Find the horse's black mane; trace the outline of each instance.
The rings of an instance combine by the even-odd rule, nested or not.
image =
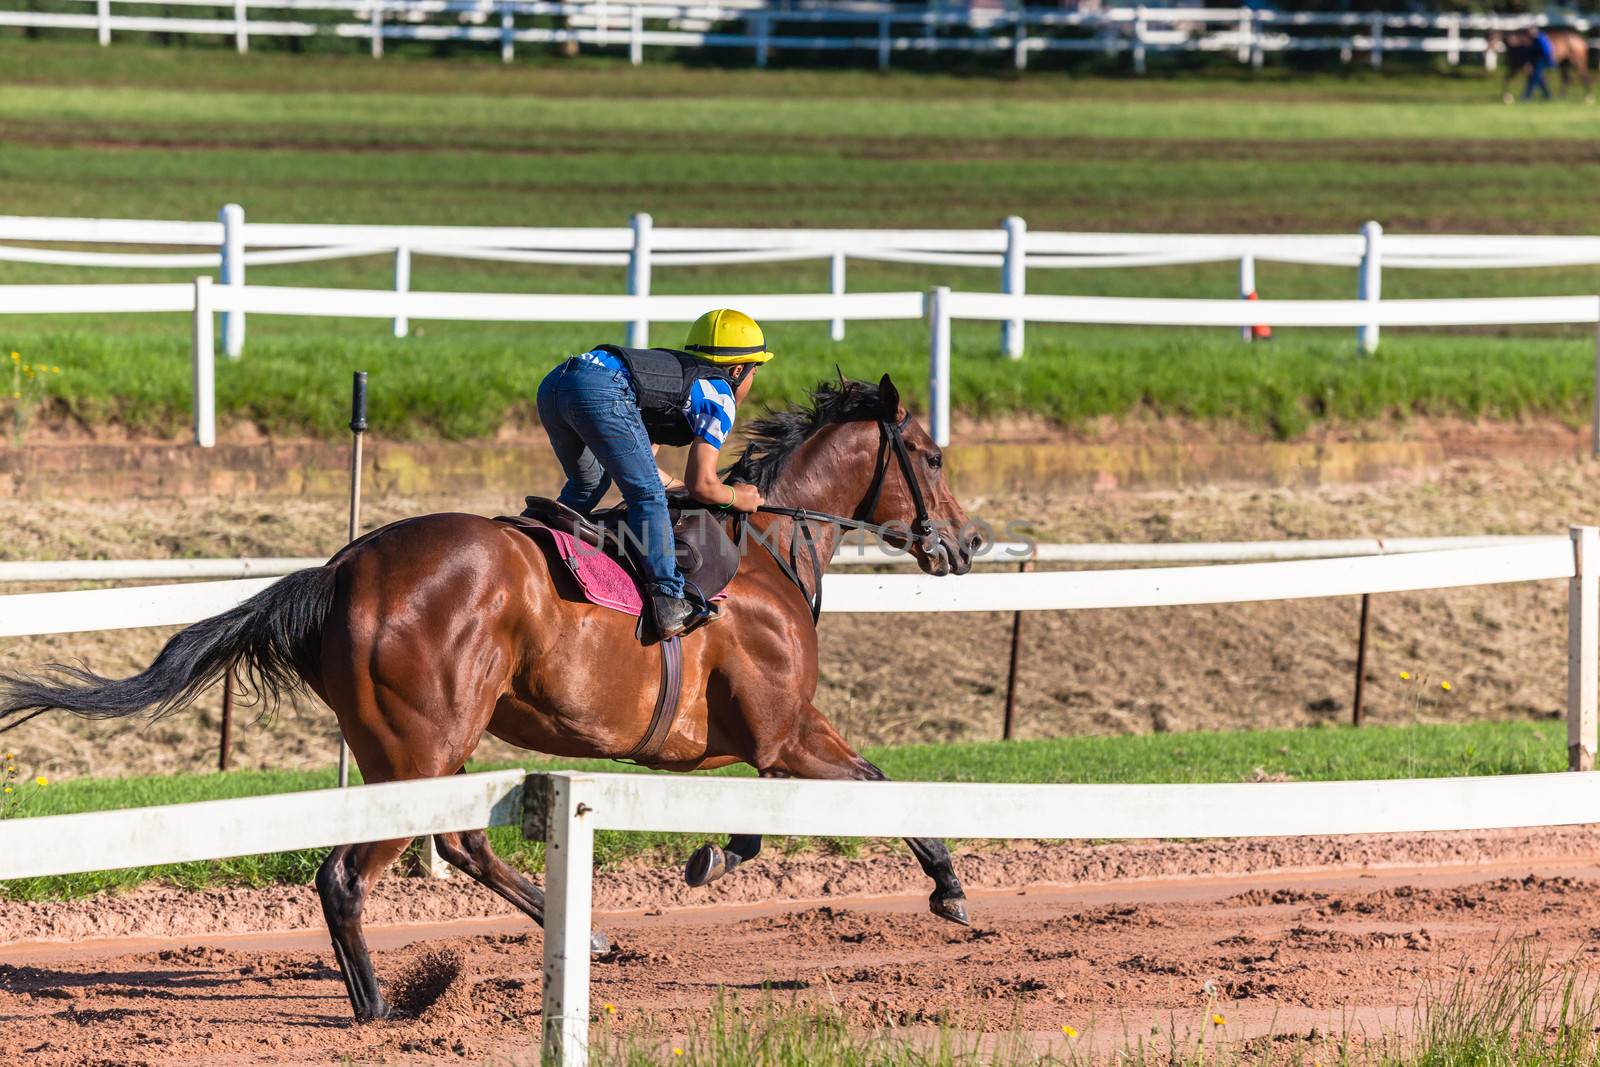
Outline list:
[[[878,384],[850,380],[823,382],[812,391],[809,404],[770,412],[750,423],[747,430],[747,443],[741,455],[725,473],[729,480],[753,484],[764,494],[769,492],[790,455],[817,431],[826,425],[878,418],[881,408]]]

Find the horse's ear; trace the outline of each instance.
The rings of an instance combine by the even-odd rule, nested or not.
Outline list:
[[[892,382],[889,375],[885,373],[880,380],[879,387],[880,408],[883,417],[892,421],[899,419],[900,399],[897,388]]]

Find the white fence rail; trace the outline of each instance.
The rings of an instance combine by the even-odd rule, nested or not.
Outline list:
[[[587,1063],[594,834],[601,830],[891,837],[915,836],[1050,839],[1197,838],[1425,832],[1600,823],[1600,777],[1556,774],[1446,779],[1185,785],[1049,785],[833,782],[557,772],[527,776],[516,770],[349,788],[0,822],[0,880],[305,849],[520,823],[526,835],[546,841],[546,910],[543,943],[543,1040],[545,1056],[566,1067]]]
[[[1600,265],[1600,237],[1526,236],[1387,235],[1375,221],[1351,235],[1248,235],[1108,234],[1029,231],[1024,220],[1013,215],[994,230],[746,229],[656,229],[649,214],[635,215],[627,228],[452,227],[247,223],[241,205],[223,206],[215,223],[0,216],[0,241],[217,248],[217,252],[113,252],[0,243],[0,261],[105,268],[156,269],[216,268],[221,285],[244,286],[248,267],[392,255],[395,295],[410,293],[413,257],[432,256],[504,262],[626,267],[628,295],[649,296],[654,267],[726,265],[807,260],[826,261],[829,294],[846,294],[848,259],[998,269],[1003,295],[1025,295],[1027,270],[1119,269],[1238,261],[1240,298],[1257,293],[1256,261],[1358,268],[1357,297],[1378,301],[1383,269],[1503,269]],[[224,351],[233,358],[244,350],[246,310],[225,312]],[[1015,359],[1024,351],[1024,321],[1014,317],[1002,320],[1001,350]],[[629,344],[648,345],[650,319],[646,316],[629,320]],[[394,336],[406,336],[410,324],[404,311],[370,316],[391,318]],[[1358,329],[1362,347],[1371,352],[1377,345],[1377,326],[1367,322]],[[833,340],[844,339],[846,315],[830,320]],[[82,311],[156,310],[112,304]],[[42,312],[72,309],[45,305]]]
[[[376,59],[393,40],[458,41],[496,47],[503,63],[513,62],[519,45],[625,49],[632,64],[642,63],[646,48],[730,48],[751,53],[755,67],[766,67],[774,50],[860,52],[886,70],[895,54],[935,55],[948,52],[1000,55],[1021,71],[1040,53],[1080,52],[1128,58],[1134,71],[1143,74],[1151,53],[1231,53],[1240,64],[1261,67],[1268,53],[1335,52],[1347,64],[1363,53],[1372,67],[1382,67],[1386,53],[1441,55],[1452,67],[1473,54],[1492,70],[1498,59],[1486,36],[1491,30],[1538,25],[1565,25],[1589,33],[1587,19],[1520,15],[1281,12],[1236,8],[1112,7],[1093,12],[899,6],[885,3],[777,9],[747,0],[568,0],[221,0],[177,0],[155,17],[141,0],[80,0],[80,11],[36,12],[11,0],[0,12],[0,26],[92,32],[102,46],[129,32],[215,36],[230,39],[236,52],[248,52],[252,37],[332,37],[364,43]]]

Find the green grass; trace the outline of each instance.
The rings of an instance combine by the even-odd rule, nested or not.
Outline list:
[[[1302,781],[1533,773],[1562,770],[1566,759],[1564,734],[1558,724],[1510,723],[1203,733],[911,746],[868,750],[867,755],[893,779],[968,782],[1093,783],[1230,782],[1248,780],[1257,770]],[[333,771],[238,771],[226,774],[71,781],[22,788],[20,813],[29,816],[175,803],[332,787]],[[154,878],[192,887],[225,884],[307,883],[323,853],[308,851],[165,867],[14,881],[0,888],[11,900],[72,897],[131,887]],[[607,832],[597,838],[597,860],[604,866],[642,860],[678,863],[704,838],[700,836]],[[542,869],[542,843],[524,841],[515,827],[490,830],[495,848],[513,864],[528,870]],[[601,771],[630,771],[629,766],[605,761],[548,760],[532,754],[516,764],[473,765],[475,771],[518,765],[533,770],[569,767]],[[819,848],[849,854],[861,849],[859,841],[791,839],[772,842],[779,849]],[[749,768],[733,768],[721,773],[750,774]]]
[[[962,73],[769,70],[533,57],[504,68],[475,53],[452,57],[259,54],[0,38],[0,211],[19,214],[212,219],[223,202],[241,201],[254,221],[623,226],[633,211],[652,211],[658,225],[991,227],[1016,212],[1036,230],[1353,231],[1369,216],[1400,232],[1597,232],[1591,177],[1595,112],[1574,104],[1504,108],[1495,79],[1466,68],[1452,74],[1214,70],[1144,80],[961,69]],[[1066,422],[1163,414],[1293,435],[1321,421],[1416,415],[1579,420],[1591,372],[1581,331],[1388,332],[1379,360],[1354,359],[1349,331],[1290,331],[1268,348],[1236,345],[1233,331],[1030,328],[1030,355],[1019,367],[997,360],[993,326],[957,328],[955,404],[976,414],[1037,413]],[[252,317],[246,360],[219,368],[221,422],[252,420],[277,433],[337,434],[349,369],[371,370],[379,434],[476,437],[527,415],[536,376],[563,354],[620,335],[616,324],[550,327],[418,322],[408,341],[386,339],[387,323]],[[189,421],[188,324],[181,315],[0,319],[0,345],[64,366],[47,418],[179,436]],[[921,324],[859,324],[836,346],[818,326],[775,325],[772,339],[784,357],[765,374],[757,399],[790,398],[840,365],[862,378],[890,369],[912,396],[924,389],[926,336]],[[621,293],[623,271],[418,259],[414,289]],[[1233,265],[1031,273],[1029,291],[1139,296],[1234,296]],[[1387,298],[1600,292],[1600,268],[1501,272],[1387,272]],[[658,270],[656,292],[697,293],[822,291],[824,263]],[[850,289],[997,289],[993,271],[852,263]],[[385,288],[392,284],[388,257],[253,269],[254,283]],[[1261,264],[1263,297],[1313,298],[1353,296],[1354,271]],[[0,263],[0,283],[187,279],[191,271],[137,272]]]

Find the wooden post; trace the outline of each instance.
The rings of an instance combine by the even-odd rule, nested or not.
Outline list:
[[[231,669],[225,672],[222,700],[219,753],[219,772],[226,772],[229,767],[231,746],[232,721],[234,704],[233,681],[233,673]]]
[[[1363,724],[1364,712],[1364,678],[1366,671],[1370,610],[1370,594],[1363,594],[1361,599],[1357,659],[1352,712],[1352,726],[1359,727]]]
[[[583,1067],[588,1063],[589,995],[594,830],[588,817],[590,806],[576,801],[573,777],[558,774],[541,777],[545,789],[546,903],[544,930],[543,1022],[543,1062],[561,1067]]]
[[[1594,769],[1597,744],[1597,704],[1600,700],[1600,528],[1592,526],[1574,526],[1569,529],[1574,551],[1574,575],[1569,584],[1568,687],[1568,749],[1570,770],[1589,771]]]
[[[1003,740],[1014,740],[1014,718],[1023,616],[1023,612],[1019,610],[1013,613],[1003,730]],[[1033,570],[1033,560],[1030,558],[1019,563],[1019,572],[1025,573]]]

